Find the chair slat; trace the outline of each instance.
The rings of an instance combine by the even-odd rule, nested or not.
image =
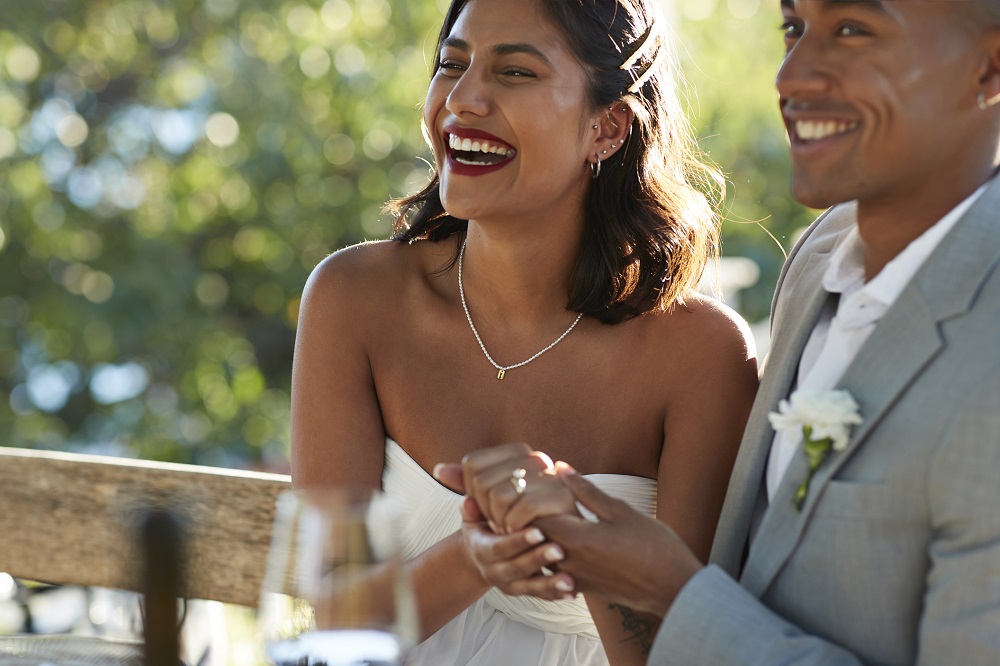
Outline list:
[[[186,525],[185,596],[256,607],[268,550],[276,496],[291,485],[288,476],[184,465],[0,447],[0,570],[16,577],[50,583],[95,586],[138,591],[141,585],[141,562],[133,527],[141,512],[151,507],[165,507],[183,516]]]

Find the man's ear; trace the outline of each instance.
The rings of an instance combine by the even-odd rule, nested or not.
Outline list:
[[[979,73],[977,100],[981,107],[987,108],[1000,103],[1000,25],[989,29],[983,37],[984,54]]]

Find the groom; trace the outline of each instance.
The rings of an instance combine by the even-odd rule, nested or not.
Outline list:
[[[597,524],[566,515],[538,521],[547,538],[562,545],[567,556],[558,569],[572,577],[578,591],[595,592],[664,617],[649,658],[649,664],[1000,664],[1000,180],[1000,0],[782,0],[787,52],[776,82],[790,140],[795,197],[811,207],[836,206],[813,224],[791,253],[778,284],[772,316],[772,351],[735,468],[709,565],[704,568],[669,528],[611,499],[571,472],[562,477],[579,501],[601,517]],[[861,423],[852,427],[846,448],[831,450],[810,470],[798,430],[774,432],[767,418],[780,401],[802,391],[846,390],[857,404]],[[515,589],[553,598],[555,577],[532,577],[528,566]],[[482,560],[493,556],[484,530]],[[810,479],[801,502],[794,495]]]

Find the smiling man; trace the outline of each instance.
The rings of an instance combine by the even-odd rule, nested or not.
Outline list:
[[[542,517],[535,524],[567,553],[556,576],[528,577],[529,557],[509,558],[515,548],[470,521],[466,537],[479,544],[482,567],[508,591],[556,598],[556,584],[597,592],[628,606],[665,616],[648,662],[652,664],[1000,664],[1000,181],[1000,0],[782,0],[786,54],[776,81],[790,142],[793,194],[810,207],[834,207],[810,228],[792,251],[778,284],[772,315],[772,351],[739,453],[709,564],[704,568],[669,528],[603,495],[571,470],[561,477],[580,501],[600,517],[599,524],[568,515]],[[797,392],[825,393],[845,390],[858,405],[848,444],[807,459],[800,429],[774,431],[768,416]],[[541,500],[533,515],[550,514]]]

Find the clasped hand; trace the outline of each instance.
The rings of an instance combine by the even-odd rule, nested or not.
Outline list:
[[[547,456],[523,444],[509,444],[468,454],[460,464],[439,464],[433,472],[439,481],[457,492],[464,493],[462,534],[466,549],[484,580],[509,595],[529,595],[548,600],[572,598],[578,592],[595,592],[605,599],[662,616],[683,584],[703,566],[669,527],[604,494],[564,463],[553,464]],[[597,516],[594,522],[582,516],[577,503]]]

